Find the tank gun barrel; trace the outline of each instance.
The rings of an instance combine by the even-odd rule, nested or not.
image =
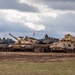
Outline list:
[[[16,40],[20,41],[18,38],[9,33],[9,35],[16,39]]]

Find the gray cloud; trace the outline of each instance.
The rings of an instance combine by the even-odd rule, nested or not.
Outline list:
[[[75,0],[38,0],[40,1],[33,0],[35,5],[36,2],[45,4],[46,5],[50,8],[62,10],[75,10]],[[27,12],[25,11],[30,12],[38,12],[39,11],[38,8],[35,7],[27,4],[26,3],[22,4],[24,3],[19,3],[18,0],[4,0],[6,1],[0,0],[0,9],[13,9],[23,11]]]
[[[49,36],[54,37],[63,37],[63,36],[66,32],[70,32],[74,33],[75,31],[75,22],[74,24],[75,20],[75,14],[67,13],[69,14],[64,14],[60,16],[59,16],[55,19],[51,17],[40,17],[41,20],[40,23],[45,25],[46,29],[45,31],[40,31],[30,30],[29,28],[25,27],[21,24],[19,23],[15,23],[7,22],[6,20],[2,20],[1,18],[0,22],[1,20],[2,24],[0,24],[0,32],[4,32],[5,33],[7,32],[10,33],[8,32],[15,33],[17,32],[18,34],[16,35],[21,35],[22,32],[22,36],[24,33],[24,35],[28,35],[28,36],[33,34],[34,31],[36,33],[36,37],[39,37],[37,38],[41,37],[41,38],[47,33]]]
[[[29,5],[24,3],[24,4],[17,2],[19,1],[13,0],[4,0],[6,1],[0,0],[0,10],[3,9],[5,9],[4,13],[2,13],[4,12],[0,13],[1,17],[0,15],[0,33],[5,34],[6,32],[8,33],[10,32],[14,34],[19,36],[19,35],[23,34],[21,35],[29,35],[27,36],[31,35],[31,37],[33,32],[37,33],[36,34],[36,37],[40,38],[39,37],[43,38],[41,37],[45,36],[43,35],[47,33],[49,36],[54,37],[59,37],[59,38],[63,36],[64,34],[69,32],[74,34],[75,33],[75,7],[75,0],[41,0],[37,1],[38,0],[33,0],[33,4]],[[45,26],[45,31],[36,31],[36,29],[40,29],[38,27],[39,25],[41,27],[41,25]],[[32,5],[36,2],[38,3],[39,7],[36,7]],[[38,8],[40,8],[40,6],[41,5],[43,4],[43,6],[42,5],[40,10],[41,11],[43,12],[39,12],[38,13]],[[72,11],[67,13],[61,14],[62,13],[65,11],[66,12],[68,11],[66,10]],[[13,8],[14,15],[12,17],[12,11],[11,11]],[[43,8],[43,7],[44,5],[49,6],[45,8]],[[30,29],[33,25],[33,29],[32,30]],[[10,11],[6,9],[11,9]],[[15,10],[20,10],[18,11],[14,11]],[[38,25],[38,26],[36,26],[37,23]],[[52,10],[49,9],[53,8],[52,9]],[[45,12],[43,11],[44,9],[45,11]],[[8,21],[6,20],[9,19]],[[28,26],[28,25],[29,25],[29,29]],[[40,3],[40,5],[39,5],[39,3]],[[61,10],[65,10],[63,11]],[[61,11],[60,13],[59,11],[60,11]],[[58,15],[58,11],[59,13]],[[26,23],[27,25],[25,25]],[[30,24],[32,25],[30,25],[28,24]],[[57,9],[59,10],[56,10]],[[9,12],[6,12],[7,11]],[[19,12],[20,11],[22,12]],[[26,12],[28,13],[25,13]],[[37,13],[34,13],[35,12]]]
[[[44,23],[46,27],[46,31],[44,31],[50,35],[50,36],[59,37],[63,37],[64,34],[71,32],[71,33],[75,33],[75,22],[74,24],[75,20],[75,14],[67,13],[69,14],[64,14],[60,16],[59,16],[55,19],[54,19],[50,17],[45,17],[47,18],[43,17],[42,20],[43,18],[42,23],[43,25]]]
[[[30,12],[37,12],[38,10],[38,9],[32,6],[30,6],[26,4],[21,4],[16,0],[0,0],[0,9],[13,9],[21,11]]]
[[[22,33],[25,32],[29,32],[28,28],[26,26],[26,28],[19,24],[19,25],[14,23],[6,22],[2,23],[4,24],[0,24],[0,32],[19,32],[17,33],[22,32]],[[13,26],[13,24],[14,24],[14,25]],[[16,25],[18,26],[15,26]]]
[[[58,1],[60,2],[51,2],[46,4],[48,4],[50,8],[62,10],[75,10],[75,2],[64,2]]]
[[[0,37],[3,37],[15,39],[10,36],[9,37],[9,33],[10,33],[17,37],[22,36],[28,36],[33,37],[33,33],[35,32],[35,37],[38,38],[43,38],[43,37],[45,33],[44,32],[46,31],[39,31],[31,30],[27,27],[25,27],[21,24],[19,23],[15,23],[7,22],[3,20],[2,23],[1,25],[0,23]],[[0,19],[0,21],[1,21],[1,20]]]
[[[75,10],[75,0],[40,0],[39,2],[46,4],[49,8],[57,9],[62,10]]]
[[[62,1],[62,2],[75,2],[75,0],[42,0],[42,1],[45,1],[45,2],[59,2],[59,1]],[[40,0],[41,1],[41,0]]]

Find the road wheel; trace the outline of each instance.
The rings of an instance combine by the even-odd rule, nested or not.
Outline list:
[[[44,52],[44,48],[41,48],[37,47],[39,48],[34,48],[34,52]]]
[[[66,53],[69,53],[69,50],[68,49],[64,49],[65,54]]]
[[[69,48],[68,53],[73,53],[74,52],[71,48],[70,50]]]
[[[74,54],[74,50],[70,50],[72,54],[73,52]]]
[[[2,49],[3,48],[0,48],[0,52],[3,52]]]
[[[9,49],[7,47],[6,51],[9,52]]]
[[[74,54],[75,52],[75,47],[73,50]]]
[[[7,50],[4,48],[2,48],[2,52],[5,52]]]
[[[3,49],[0,49],[0,52],[3,52]]]
[[[9,48],[8,51],[9,52],[13,52],[15,50],[13,48]]]
[[[75,52],[71,49],[66,49],[66,53],[72,53]]]
[[[51,49],[49,48],[45,48],[45,52],[51,52]]]

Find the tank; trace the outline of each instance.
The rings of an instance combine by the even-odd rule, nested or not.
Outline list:
[[[38,40],[37,39],[26,36],[27,37],[22,37],[22,36],[18,38],[9,33],[9,35],[13,37],[16,41],[14,44],[10,44],[9,47],[10,50],[14,49],[12,50],[18,49],[16,50],[20,49],[21,50],[32,49],[32,45],[35,44],[39,43],[38,42]]]
[[[14,44],[10,44],[9,47],[10,52],[11,51],[18,50],[30,51],[28,50],[35,52],[44,52],[44,51],[49,49],[49,45],[47,44],[39,44],[39,40],[31,37],[25,36],[27,37],[20,37],[18,38],[9,33],[9,35],[13,37],[15,40],[16,38],[16,42]]]
[[[0,37],[0,50],[1,52],[6,51],[8,51],[8,45],[11,44],[12,44],[16,41],[12,41],[14,40],[8,38],[6,39],[5,40],[5,36],[2,40]]]
[[[42,44],[53,44],[51,43],[55,42],[59,41],[59,39],[51,37],[49,37],[46,33],[43,39],[41,39],[39,43]]]
[[[57,42],[53,42],[55,43],[51,44],[50,48],[53,52],[53,50],[58,51],[71,52],[75,52],[75,37],[69,34],[67,34],[63,37],[65,38],[63,38],[59,41]]]

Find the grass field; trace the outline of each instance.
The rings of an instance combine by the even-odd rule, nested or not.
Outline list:
[[[15,62],[16,61],[10,62],[1,62],[0,60],[0,75],[75,75],[75,60],[73,61],[72,59],[72,61],[58,62],[44,63],[32,63],[18,62],[19,61]]]

